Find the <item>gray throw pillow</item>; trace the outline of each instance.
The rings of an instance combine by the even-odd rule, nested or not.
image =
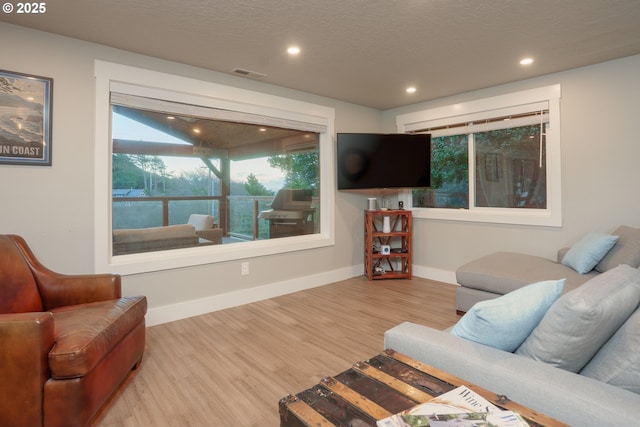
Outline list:
[[[640,308],[636,310],[582,370],[579,374],[640,394]]]
[[[640,271],[624,264],[597,276],[559,298],[549,309],[537,327],[518,349],[515,353],[573,372],[579,372],[600,348],[626,320],[640,303]]]
[[[624,226],[619,226],[613,234],[618,236],[618,239],[614,246],[596,266],[595,269],[600,272],[604,272],[609,270],[622,264],[626,264],[635,267],[640,266],[640,229]]]

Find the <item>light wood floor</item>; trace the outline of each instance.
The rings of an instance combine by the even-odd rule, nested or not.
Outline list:
[[[263,301],[147,328],[147,347],[141,366],[95,426],[99,427],[144,426],[239,426],[279,426],[278,402],[281,397],[307,389],[327,375],[334,375],[347,369],[356,361],[364,360],[382,351],[384,331],[406,320],[442,329],[453,325],[457,320],[454,303],[455,286],[423,279],[368,281],[363,276],[344,281]]]

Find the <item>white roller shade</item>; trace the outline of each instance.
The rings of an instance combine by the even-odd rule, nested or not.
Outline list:
[[[152,111],[210,119],[231,122],[252,124],[276,127],[318,133],[324,133],[328,130],[326,125],[295,120],[249,113],[232,110],[208,107],[170,101],[134,95],[115,92],[111,92],[111,104],[116,105]]]

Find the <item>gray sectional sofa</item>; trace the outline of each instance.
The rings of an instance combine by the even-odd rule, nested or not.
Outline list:
[[[566,278],[564,293],[569,292],[597,275],[621,264],[626,264],[637,268],[640,264],[640,229],[627,226],[619,226],[612,234],[618,236],[616,244],[596,266],[591,272],[580,274],[570,267],[562,264],[563,259],[569,248],[560,249],[555,260],[524,254],[511,252],[497,252],[477,259],[463,265],[456,270],[456,279],[459,286],[456,290],[456,310],[461,314],[468,311],[475,303],[486,299],[495,298],[520,288],[528,284],[544,280]]]
[[[612,232],[613,243],[598,255],[595,267],[575,270],[575,265],[566,261],[570,251],[560,251],[558,262],[521,254],[498,253],[470,263],[460,269],[458,277],[462,290],[457,301],[458,308],[468,313],[450,330],[440,331],[408,321],[385,332],[384,346],[395,350],[522,404],[572,426],[580,427],[640,425],[640,268],[640,229],[623,226]],[[536,310],[539,306],[532,289],[540,294],[540,300],[546,303],[543,310]],[[511,335],[520,337],[511,348],[504,348]],[[549,298],[549,291],[543,295],[539,289],[552,289],[556,292]],[[477,331],[474,336],[464,329],[469,326]],[[522,318],[531,319],[523,323]]]
[[[640,395],[586,376],[563,370],[521,355],[504,351],[455,336],[446,331],[436,330],[422,325],[406,322],[386,331],[384,340],[385,348],[390,348],[499,394],[505,395],[510,399],[575,427],[631,426],[640,424]]]

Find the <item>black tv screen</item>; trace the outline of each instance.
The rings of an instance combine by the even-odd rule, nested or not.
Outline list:
[[[362,133],[337,133],[337,154],[338,190],[430,187],[430,162],[431,140],[429,134],[384,134]]]

